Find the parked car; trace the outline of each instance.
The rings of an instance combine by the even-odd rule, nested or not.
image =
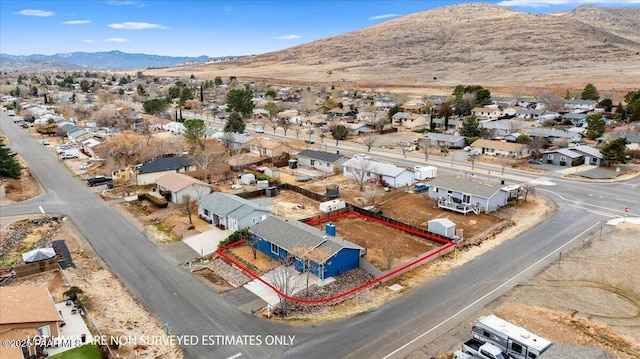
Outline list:
[[[528,162],[531,164],[534,164],[539,165],[543,163],[539,160],[534,159],[530,159]]]
[[[92,165],[91,164],[90,162],[86,162],[84,163],[80,166],[81,171],[82,170],[85,170]]]
[[[111,177],[101,176],[95,176],[97,177],[88,178],[87,180],[87,184],[91,187],[105,184],[110,185],[108,184],[113,182]]]
[[[429,190],[429,185],[421,183],[419,183],[414,185],[414,192],[419,193],[421,193]]]
[[[42,144],[46,146],[48,146],[50,144],[48,140],[46,139],[44,140],[42,140]]]
[[[77,159],[78,157],[78,155],[73,153],[64,153],[61,155],[61,159],[63,160],[70,159]]]
[[[264,132],[264,128],[257,128],[256,127],[255,132],[259,134],[263,134]]]
[[[307,144],[314,144],[315,142],[314,140],[310,138],[306,138],[305,141]]]

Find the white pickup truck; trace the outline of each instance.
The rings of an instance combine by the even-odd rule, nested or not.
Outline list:
[[[489,343],[485,343],[477,339],[473,338],[462,344],[462,350],[455,353],[454,356],[455,359],[509,359],[509,357],[498,347]]]

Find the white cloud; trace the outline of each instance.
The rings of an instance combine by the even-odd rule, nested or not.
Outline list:
[[[230,12],[234,9],[230,6],[224,6],[223,9],[224,12]]]
[[[123,22],[121,23],[117,23],[106,25],[110,28],[117,29],[134,30],[153,29],[168,29],[168,27],[157,24],[142,22]]]
[[[85,43],[95,43],[95,40],[87,39],[83,39],[82,42]]]
[[[282,40],[292,40],[301,38],[301,36],[293,34],[289,35],[286,35],[275,37],[275,39]]]
[[[395,17],[399,17],[401,15],[395,14],[383,14],[385,15],[381,15],[373,16],[367,19],[370,21],[378,20],[383,19],[391,18]]]
[[[497,3],[496,5],[511,7],[545,7],[561,5],[572,5],[577,6],[585,4],[617,5],[634,4],[640,4],[640,0],[504,0]]]
[[[31,9],[25,9],[14,13],[15,14],[27,16],[44,17],[48,17],[53,16],[56,14],[54,12],[50,11]]]
[[[116,6],[125,6],[132,5],[136,5],[138,4],[134,1],[117,1],[113,0],[115,1],[109,1],[105,2],[109,5]]]
[[[105,42],[120,43],[128,42],[129,41],[128,39],[120,38],[108,38],[104,40]]]
[[[89,20],[73,20],[69,21],[66,21],[61,24],[70,25],[79,25],[88,24],[92,22]]]

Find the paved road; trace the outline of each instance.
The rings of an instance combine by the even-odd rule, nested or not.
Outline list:
[[[318,326],[287,326],[257,319],[243,312],[179,267],[159,248],[112,208],[96,197],[50,154],[22,129],[10,123],[3,116],[0,123],[14,150],[21,153],[48,192],[40,198],[2,208],[2,215],[38,213],[40,204],[48,212],[68,215],[108,265],[130,289],[162,322],[171,321],[173,334],[214,335],[281,334],[296,335],[293,346],[210,346],[196,345],[184,347],[186,358],[224,358],[240,354],[240,358],[280,357],[285,358],[363,358],[402,357],[414,349],[437,338],[463,320],[474,310],[496,298],[553,260],[559,251],[565,251],[589,235],[595,235],[604,219],[623,215],[623,208],[639,202],[640,179],[615,184],[602,184],[556,179],[556,185],[545,189],[562,207],[558,215],[528,232],[459,268],[450,274],[412,292],[380,309],[346,320]],[[375,157],[396,158],[393,154],[375,151]],[[632,214],[638,215],[638,208],[632,208]]]

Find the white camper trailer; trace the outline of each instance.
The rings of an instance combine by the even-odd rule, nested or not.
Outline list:
[[[503,349],[510,357],[518,359],[536,359],[546,350],[552,346],[552,342],[527,331],[527,330],[502,319],[494,315],[489,315],[477,323],[472,328],[473,337],[487,343],[490,343]]]
[[[326,213],[341,209],[346,208],[346,205],[345,201],[336,199],[334,200],[328,201],[320,203],[319,207],[320,211]]]

